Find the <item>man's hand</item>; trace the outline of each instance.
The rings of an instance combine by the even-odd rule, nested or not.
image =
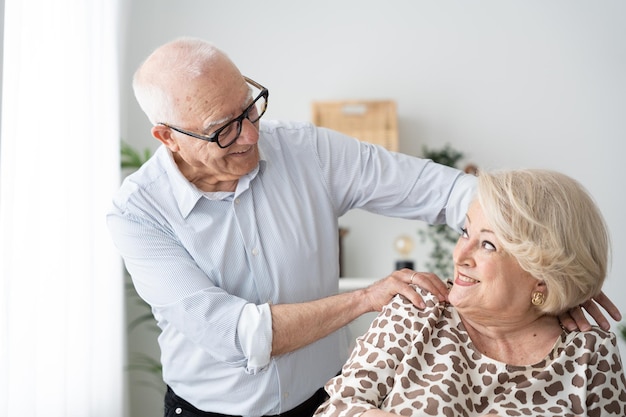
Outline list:
[[[448,290],[446,284],[436,275],[432,273],[418,272],[408,269],[403,269],[394,272],[387,277],[376,282],[365,289],[367,298],[369,299],[371,307],[371,311],[381,311],[383,306],[389,302],[396,294],[401,294],[411,301],[414,305],[420,308],[426,307],[422,298],[411,285],[415,285],[424,290],[431,292],[441,301],[447,301]]]
[[[591,329],[591,325],[583,312],[583,307],[588,313],[603,330],[610,330],[610,324],[605,316],[598,306],[600,306],[608,313],[610,317],[619,322],[622,317],[620,312],[614,303],[602,292],[600,294],[590,299],[578,306],[559,316],[562,325],[566,328],[571,331],[577,330],[586,331]]]
[[[293,351],[316,341],[324,337],[351,322],[356,318],[368,312],[379,311],[397,294],[401,294],[405,296],[420,308],[426,307],[422,299],[411,284],[416,285],[434,294],[442,301],[447,300],[447,286],[437,276],[431,273],[420,273],[407,269],[395,272],[364,289],[357,290],[303,303],[269,305],[272,316],[272,355],[275,356]]]

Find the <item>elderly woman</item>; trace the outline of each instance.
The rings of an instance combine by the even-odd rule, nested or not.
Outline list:
[[[326,389],[330,397],[317,411],[316,416],[542,416],[626,416],[626,383],[615,335],[596,326],[587,331],[569,331],[560,325],[558,315],[599,293],[608,269],[609,239],[603,218],[591,198],[579,183],[562,174],[538,169],[502,172],[481,173],[476,197],[467,214],[465,227],[453,253],[455,269],[447,303],[439,303],[433,296],[423,293],[428,308],[420,310],[401,296],[394,298],[373,322],[367,333],[358,339],[355,349],[339,375],[327,383]]]

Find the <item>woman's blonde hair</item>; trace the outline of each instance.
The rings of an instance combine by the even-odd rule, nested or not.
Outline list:
[[[544,304],[540,308],[547,314],[558,314],[581,303],[600,292],[606,275],[609,262],[610,240],[605,222],[596,204],[583,186],[569,176],[549,170],[513,170],[509,171],[480,172],[478,183],[477,197],[487,218],[505,250],[516,258],[522,268],[537,279],[545,282],[547,291]]]

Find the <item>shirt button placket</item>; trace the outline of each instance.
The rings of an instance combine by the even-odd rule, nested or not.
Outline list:
[[[254,203],[252,200],[252,193],[244,193],[234,199],[233,209],[247,249],[250,256],[250,266],[256,282],[259,300],[272,300],[272,295],[273,283],[266,265],[261,252],[261,243],[258,233],[258,226],[255,221],[255,216],[253,207]]]

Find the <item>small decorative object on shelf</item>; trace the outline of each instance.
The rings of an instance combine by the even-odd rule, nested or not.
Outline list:
[[[395,269],[399,270],[404,268],[415,269],[414,261],[407,259],[408,256],[414,248],[414,244],[413,239],[406,235],[402,235],[397,237],[394,243],[394,247],[396,251],[400,254],[402,259],[397,260],[395,264]]]

